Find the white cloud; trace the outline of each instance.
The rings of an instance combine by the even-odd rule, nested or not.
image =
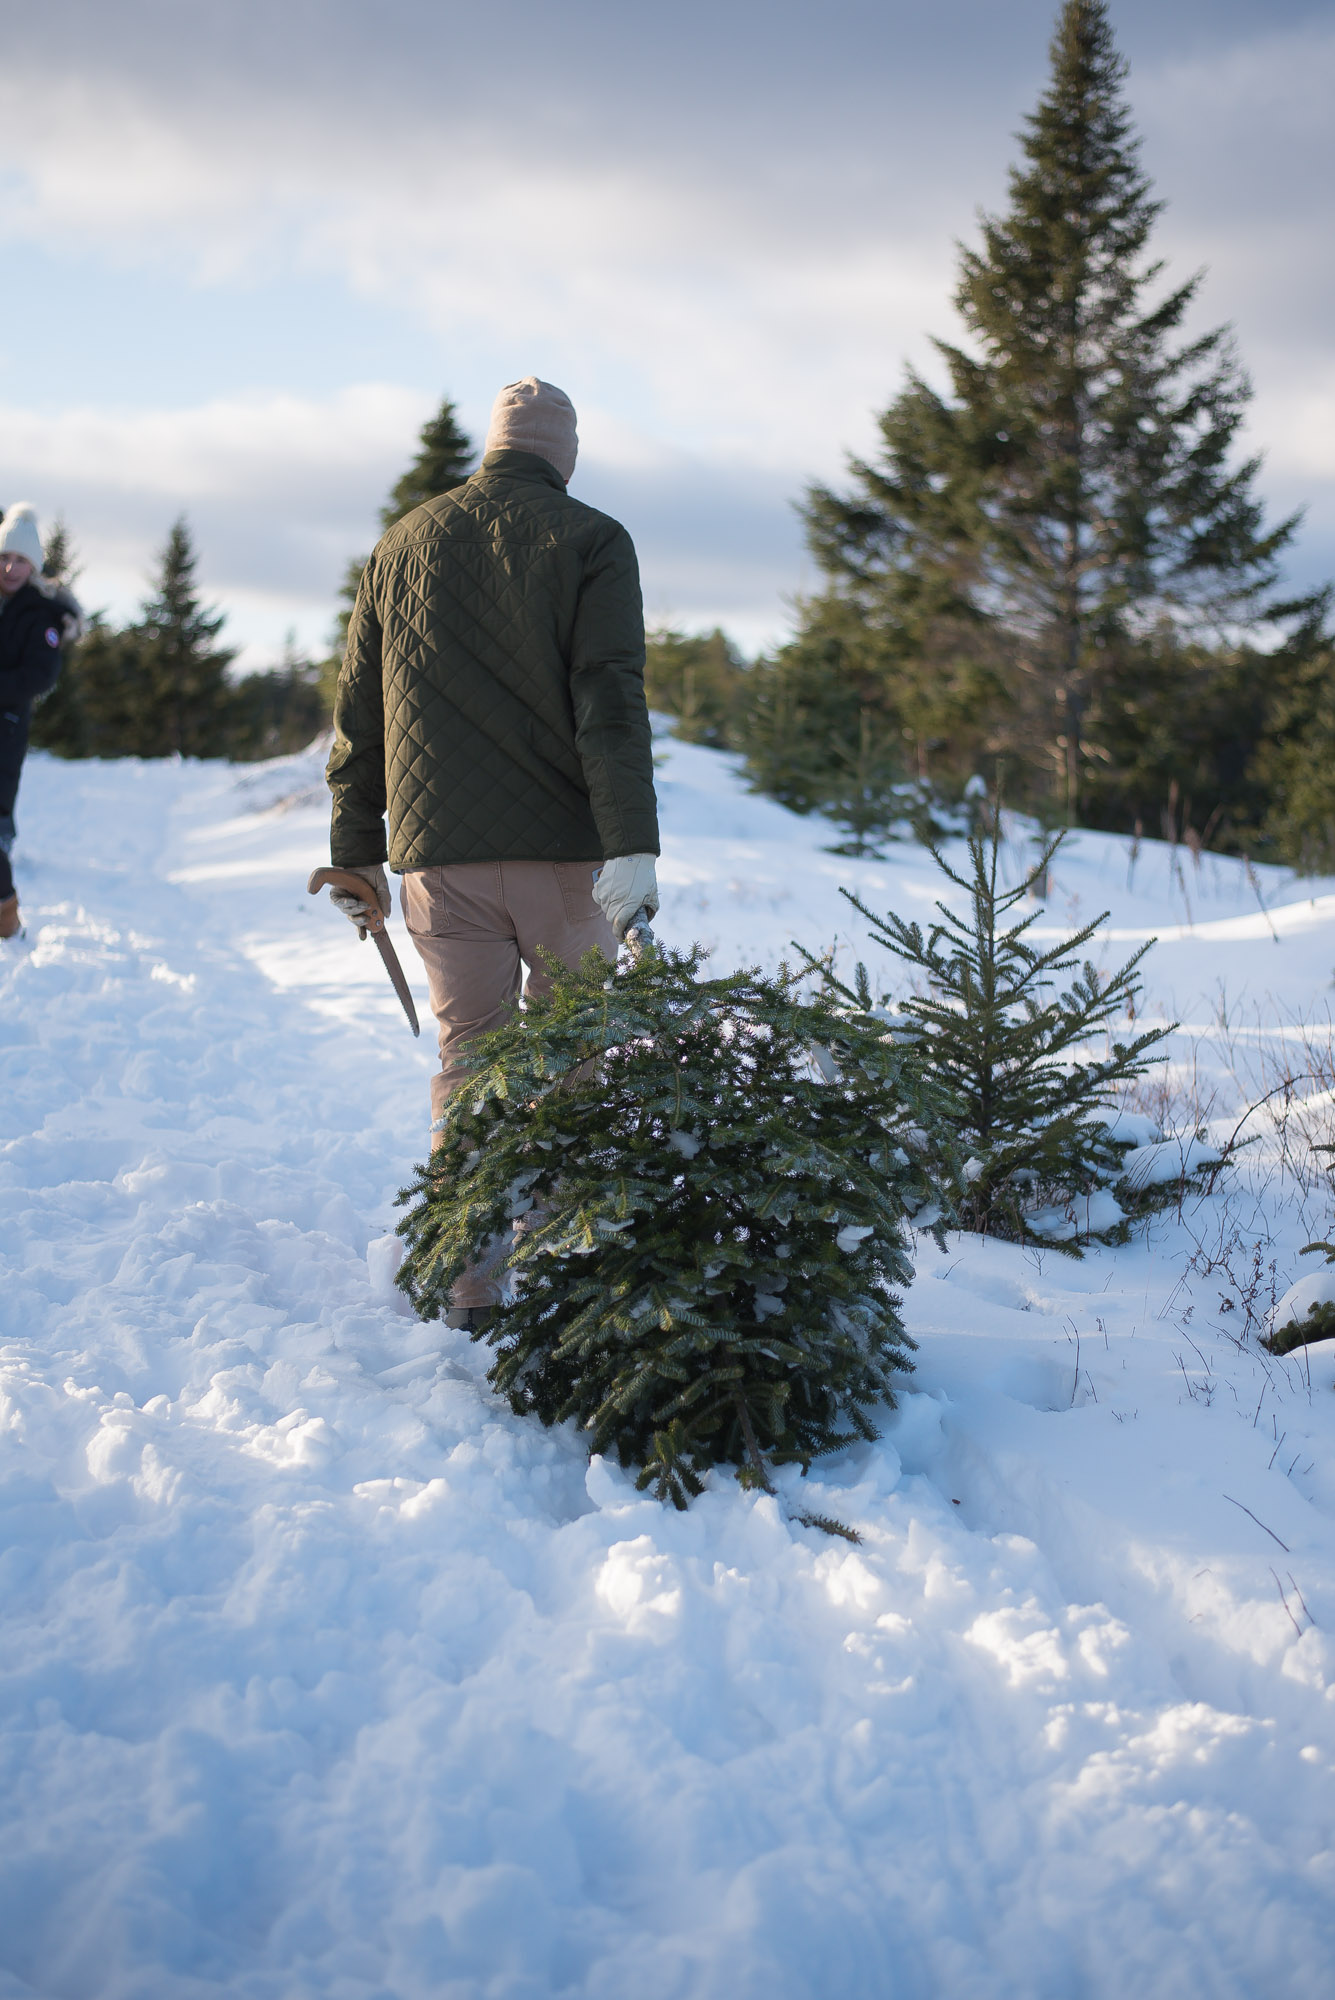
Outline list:
[[[245,498],[262,486],[275,497],[337,495],[366,476],[368,467],[393,464],[428,412],[420,396],[395,384],[352,385],[323,403],[278,393],[217,400],[189,410],[73,408],[51,415],[0,407],[0,426],[7,462],[59,488],[74,482],[115,495],[146,495],[181,504],[208,497]]]
[[[1329,115],[1335,92],[1335,26],[1324,16],[1292,28],[1275,24],[1234,42],[1149,68],[1133,78],[1133,98],[1145,135],[1145,160],[1170,204],[1160,226],[1161,241],[1186,270],[1205,264],[1204,313],[1237,320],[1249,357],[1273,340],[1284,351],[1329,345],[1327,331],[1335,296],[1330,260],[1320,252],[1331,231],[1335,170],[1335,123]]]
[[[537,348],[578,394],[687,449],[741,450],[760,463],[830,464],[833,445],[885,391],[897,351],[921,348],[923,327],[940,319],[952,264],[951,230],[968,224],[968,206],[929,186],[871,218],[840,200],[839,173],[812,159],[808,179],[780,199],[764,174],[738,176],[704,188],[693,175],[663,177],[657,159],[548,161],[505,130],[442,135],[415,126],[331,131],[316,110],[296,105],[278,130],[247,117],[154,99],[124,83],[92,95],[76,80],[33,95],[26,79],[0,76],[0,131],[21,171],[0,222],[9,233],[126,260],[170,258],[206,285],[261,278],[276,269],[336,276],[355,291],[423,316],[468,363],[501,375]],[[831,220],[814,228],[809,211],[824,196]]]
[[[1290,481],[1303,479],[1335,486],[1335,362],[1326,356],[1303,379],[1271,382],[1257,398],[1251,426],[1252,435],[1265,446],[1267,467],[1277,476]]]

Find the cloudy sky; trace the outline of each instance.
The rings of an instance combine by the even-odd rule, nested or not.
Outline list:
[[[791,504],[812,477],[835,478],[934,331],[950,333],[954,243],[973,234],[977,208],[1001,205],[1018,123],[1043,85],[1053,0],[685,0],[652,8],[615,0],[46,0],[38,12],[0,0],[0,505],[26,497],[72,524],[88,602],[128,613],[171,519],[189,513],[207,586],[256,665],[277,652],[287,627],[320,646],[344,562],[374,540],[376,511],[443,393],[479,438],[496,387],[525,372],[560,382],[578,404],[583,449],[573,491],[625,519],[640,546],[649,611],[695,628],[721,622],[749,647],[784,631],[791,595],[813,581]],[[1290,576],[1305,585],[1335,574],[1335,120],[1335,16],[1328,0],[1113,0],[1148,168],[1167,203],[1158,242],[1174,276],[1208,265],[1199,323],[1231,320],[1256,387],[1251,433],[1274,509],[1308,508]]]

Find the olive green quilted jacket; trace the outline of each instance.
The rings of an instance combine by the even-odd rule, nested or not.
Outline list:
[[[331,859],[347,867],[385,859],[396,872],[439,864],[510,859],[591,860],[659,851],[649,725],[643,684],[644,628],[637,564],[631,539],[619,523],[569,497],[554,468],[535,454],[509,449],[488,454],[479,472],[463,485],[418,507],[385,533],[364,569],[334,703],[336,739],[326,772],[333,796]]]

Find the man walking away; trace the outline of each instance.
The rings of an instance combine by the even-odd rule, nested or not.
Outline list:
[[[358,592],[335,702],[335,741],[326,772],[332,793],[331,862],[367,879],[367,899],[330,892],[354,923],[373,905],[390,910],[384,862],[401,875],[403,918],[425,963],[442,1064],[430,1087],[433,1130],[466,1074],[467,1043],[500,1023],[518,1000],[523,962],[531,994],[544,992],[543,950],[571,967],[594,946],[610,958],[639,910],[659,907],[654,860],[659,848],[644,670],[643,612],[634,547],[623,526],[567,495],[577,456],[576,411],[562,391],[531,376],[504,388],[495,401],[481,467],[466,483],[415,508],[385,534],[371,555]],[[460,1323],[495,1303],[494,1285],[480,1270],[461,1278],[451,1299]]]
[[[19,903],[9,859],[16,835],[14,812],[35,699],[51,690],[59,674],[61,646],[79,635],[82,612],[67,589],[42,577],[44,554],[33,506],[17,502],[0,520],[0,941],[15,937],[20,931]]]

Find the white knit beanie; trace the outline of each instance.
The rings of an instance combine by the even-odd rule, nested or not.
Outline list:
[[[26,557],[37,572],[41,571],[44,558],[44,552],[37,524],[36,510],[30,503],[18,502],[6,511],[0,524],[0,554],[9,553]]]
[[[499,393],[493,406],[483,454],[506,449],[526,450],[547,459],[567,485],[574,472],[578,446],[575,409],[567,395],[557,387],[530,376],[506,386]]]

